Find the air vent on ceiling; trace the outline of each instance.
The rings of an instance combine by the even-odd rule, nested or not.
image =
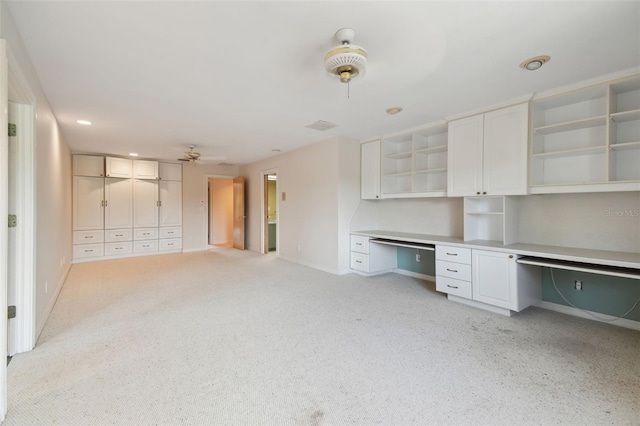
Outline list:
[[[333,128],[337,126],[336,124],[320,120],[317,121],[311,124],[305,126],[305,127],[321,131],[324,131]]]
[[[219,166],[235,166],[235,164],[223,162],[216,164]]]

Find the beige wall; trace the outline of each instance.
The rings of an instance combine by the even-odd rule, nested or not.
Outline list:
[[[233,242],[233,180],[228,178],[209,178],[209,240],[209,244],[227,244]]]
[[[279,205],[278,209],[279,257],[340,274],[344,256],[348,260],[348,253],[343,249],[349,238],[348,231],[338,225],[349,221],[358,202],[359,194],[350,189],[359,187],[359,142],[340,138],[333,138],[242,167],[241,171],[247,180],[247,240],[249,250],[261,252],[263,172],[277,168]],[[350,172],[341,173],[341,169],[346,163],[351,168]],[[341,155],[350,155],[349,159],[340,162]],[[286,193],[286,201],[282,200],[282,192]]]
[[[41,88],[40,83],[5,4],[0,3],[1,11],[0,36],[7,40],[10,60],[14,69],[19,69],[21,75],[35,99],[30,100],[36,104],[36,185],[37,189],[36,200],[36,269],[35,274],[36,286],[35,290],[36,306],[36,336],[42,330],[64,281],[69,268],[72,256],[71,171],[71,153],[62,135],[56,119]],[[9,99],[25,103],[26,99]]]
[[[207,186],[208,178],[218,176],[235,177],[239,175],[239,168],[236,166],[221,166],[213,164],[199,164],[185,163],[183,166],[183,252],[193,251],[206,250],[208,243],[207,239],[208,223],[207,211],[208,205]]]

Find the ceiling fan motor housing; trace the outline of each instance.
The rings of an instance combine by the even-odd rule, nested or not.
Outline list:
[[[367,51],[361,47],[351,44],[355,33],[352,29],[345,28],[336,32],[336,38],[341,44],[326,53],[324,62],[326,70],[332,74],[340,77],[340,82],[347,83],[353,78],[364,73],[367,63]]]

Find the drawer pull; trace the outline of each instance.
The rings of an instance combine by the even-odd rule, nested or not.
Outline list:
[[[456,273],[460,271],[456,270],[455,270],[447,268],[446,270],[450,272],[453,272]]]
[[[143,233],[143,235],[150,235],[150,233]]]
[[[118,237],[122,237],[124,235],[122,234],[117,234],[114,236]]]
[[[91,249],[89,249],[84,251],[87,253],[92,252],[94,251]]]
[[[354,261],[359,264],[362,264],[363,262],[359,260]]]
[[[91,239],[95,237],[93,236],[86,236],[83,238],[87,239]]]
[[[360,243],[354,243],[358,246],[362,246],[364,244]]]
[[[454,289],[458,289],[459,288],[458,286],[454,286],[447,284],[447,287]]]
[[[122,250],[122,247],[116,247],[115,250]]]
[[[147,248],[151,246],[148,245],[143,245],[143,248]]]
[[[455,253],[448,253],[448,252],[445,254],[452,256],[456,256],[459,254]]]

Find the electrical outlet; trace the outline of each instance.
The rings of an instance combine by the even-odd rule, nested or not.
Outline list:
[[[574,287],[577,290],[581,291],[583,290],[583,286],[582,281],[578,280],[575,280]]]
[[[416,263],[417,262],[421,262],[421,256],[418,252],[415,256]]]

